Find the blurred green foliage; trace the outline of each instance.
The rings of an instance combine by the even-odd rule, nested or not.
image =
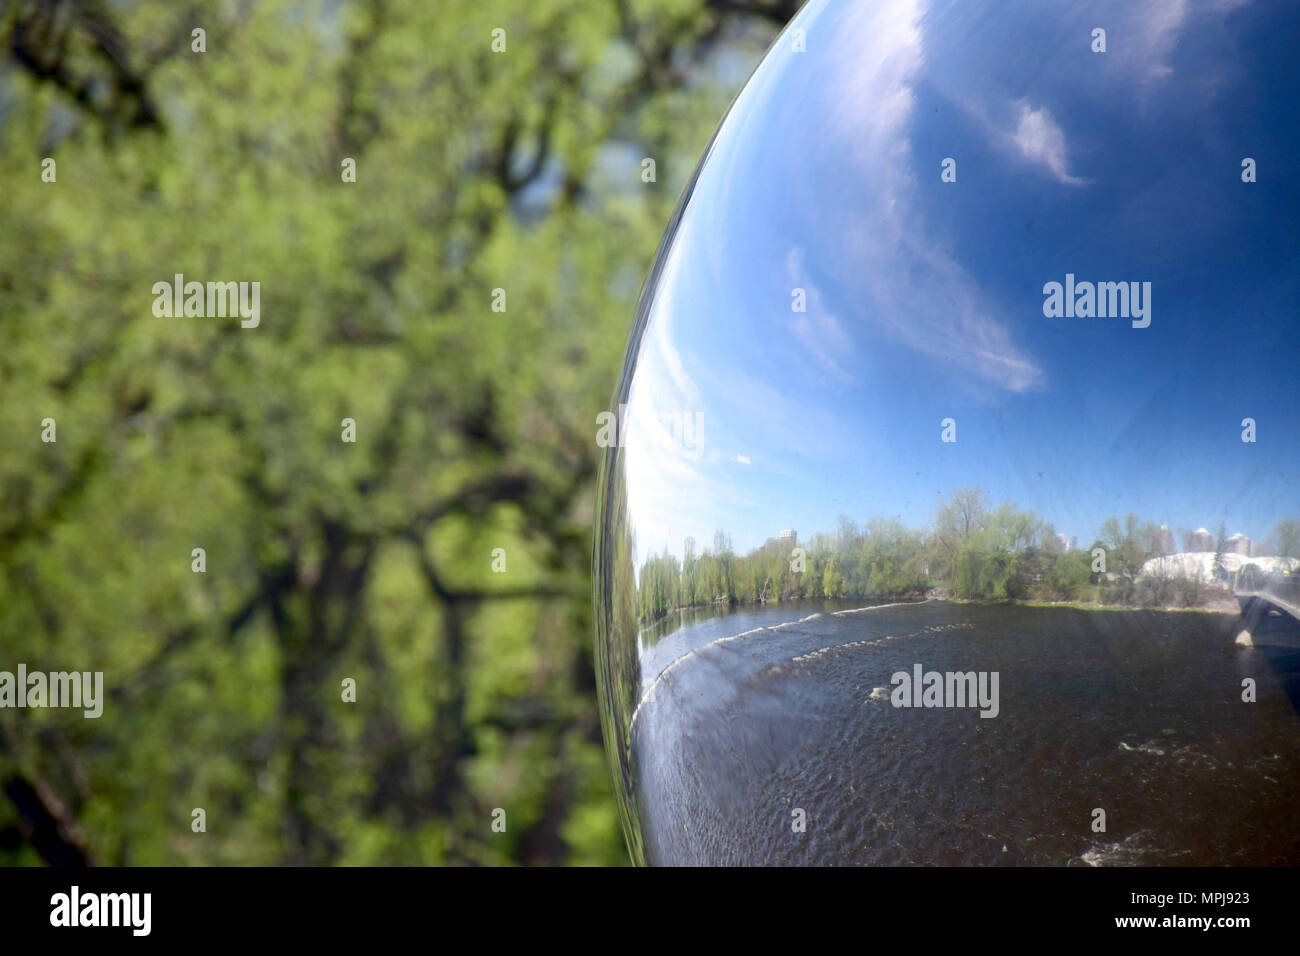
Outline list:
[[[87,860],[112,864],[613,864],[627,860],[600,738],[591,661],[590,554],[596,418],[614,389],[637,292],[676,199],[725,106],[795,3],[694,0],[377,0],[290,2],[4,0],[0,15],[0,669],[103,671],[108,700],[98,721],[69,710],[0,710],[0,863]],[[261,327],[243,330],[235,318],[155,318],[151,286],[180,272],[189,280],[261,282]],[[356,444],[341,442],[342,419],[356,420]],[[206,573],[191,571],[191,550],[206,549]],[[656,159],[656,182],[642,182],[642,157]],[[191,831],[191,810],[206,810],[206,833]],[[56,182],[41,181],[43,158],[56,160]],[[341,181],[343,159],[356,160],[356,183]],[[56,420],[57,442],[40,440],[45,418]],[[356,679],[356,703],[342,701],[343,679]],[[206,53],[192,51],[193,28],[205,29]],[[506,832],[492,831],[493,809],[506,810]],[[495,28],[505,29],[506,52],[490,49]],[[493,289],[505,289],[506,311],[492,311]],[[505,572],[491,571],[495,548],[504,549]]]

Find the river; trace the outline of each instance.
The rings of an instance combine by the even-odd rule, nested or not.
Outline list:
[[[695,613],[643,634],[643,695],[632,725],[634,775],[647,859],[662,864],[911,865],[1295,865],[1300,857],[1300,653],[1233,644],[1241,620],[1230,614],[960,604],[932,601],[854,611],[846,605],[804,603],[725,614]],[[895,707],[891,675],[925,671],[997,673],[997,716],[982,718],[977,707]],[[1255,681],[1255,702],[1242,701],[1244,678]]]

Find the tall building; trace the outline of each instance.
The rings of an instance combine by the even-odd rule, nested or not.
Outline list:
[[[778,540],[781,542],[788,542],[793,546],[797,545],[797,532],[793,529],[786,529],[779,532]]]
[[[1224,544],[1223,550],[1227,553],[1235,553],[1248,557],[1252,555],[1253,547],[1253,540],[1239,532],[1230,536]]]
[[[1216,541],[1214,535],[1204,528],[1186,534],[1185,547],[1186,552],[1212,552],[1216,550]]]
[[[1167,525],[1161,525],[1157,533],[1157,553],[1160,555],[1167,555],[1177,553],[1177,548],[1173,531]]]

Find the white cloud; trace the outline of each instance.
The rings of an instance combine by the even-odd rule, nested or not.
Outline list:
[[[928,6],[920,0],[903,0],[898,3],[847,5],[827,28],[862,41],[836,45],[831,70],[840,91],[832,100],[829,129],[861,171],[861,182],[871,185],[861,200],[829,212],[817,198],[818,184],[808,184],[809,206],[823,215],[842,215],[840,221],[819,223],[820,231],[845,235],[848,255],[835,264],[818,263],[844,289],[870,288],[877,302],[854,310],[852,320],[871,322],[910,347],[963,369],[986,383],[1017,393],[1041,386],[1044,374],[1034,359],[1015,344],[1009,330],[972,277],[936,239],[918,211],[916,165],[907,129],[915,101],[912,85],[924,66],[921,24]],[[806,337],[835,329],[815,330],[810,321],[802,330]],[[833,338],[829,343],[832,359],[835,355]]]
[[[1146,82],[1159,82],[1175,73],[1170,61],[1183,34],[1195,20],[1225,15],[1248,4],[1251,0],[1148,0],[1142,4],[1125,1],[1117,6],[1118,24],[1108,34],[1108,55],[1117,57],[1127,72]]]
[[[1162,78],[1172,74],[1173,70],[1167,61],[1176,45],[1187,18],[1189,6],[1188,0],[1151,0],[1147,3],[1134,6],[1138,18],[1135,28],[1137,43],[1135,49],[1139,68],[1145,68],[1147,75],[1153,78]]]
[[[1024,157],[1030,161],[1045,166],[1060,183],[1072,185],[1082,185],[1086,181],[1069,173],[1068,168],[1065,135],[1046,107],[1031,109],[1027,103],[1022,101],[1019,105],[1020,109],[1016,131],[1013,135],[1013,141]]]

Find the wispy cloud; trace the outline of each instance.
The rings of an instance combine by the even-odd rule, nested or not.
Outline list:
[[[924,0],[905,0],[897,3],[847,6],[832,29],[863,39],[860,43],[838,45],[831,71],[842,94],[835,97],[829,127],[859,168],[862,182],[871,184],[864,208],[857,204],[836,211],[846,219],[839,224],[852,257],[841,260],[834,278],[843,289],[870,289],[876,300],[875,308],[855,303],[851,320],[870,322],[920,352],[966,370],[983,383],[1016,393],[1039,387],[1045,376],[1036,361],[1016,345],[1006,322],[1000,319],[977,283],[928,228],[920,207],[909,128],[915,100],[913,85],[924,64],[921,23],[928,9]],[[1063,136],[1046,115],[1029,121],[1024,142],[1046,159],[1056,158],[1065,170]]]
[[[1189,9],[1189,0],[1149,0],[1149,3],[1134,5],[1136,20],[1133,28],[1136,41],[1131,62],[1142,72],[1152,78],[1163,78],[1172,74],[1173,70],[1168,61],[1186,22]]]
[[[854,351],[852,338],[846,332],[840,319],[828,306],[819,287],[805,267],[803,249],[797,246],[787,255],[786,264],[787,278],[793,288],[803,289],[805,312],[791,312],[791,327],[797,341],[806,353],[813,358],[821,371],[828,372],[845,383],[854,377],[843,367],[845,363],[852,363]]]
[[[1045,106],[1033,110],[1027,102],[1021,101],[1019,107],[1017,126],[1012,138],[1023,157],[1031,162],[1045,166],[1060,183],[1071,185],[1082,185],[1087,181],[1069,173],[1065,134]]]
[[[628,401],[628,429],[623,433],[629,511],[637,516],[636,541],[639,560],[666,547],[677,553],[685,536],[704,533],[729,519],[730,509],[747,505],[746,499],[717,467],[724,457],[718,445],[727,440],[716,417],[717,398],[705,402],[693,372],[705,367],[700,356],[679,349],[678,311],[670,301],[658,302],[638,359],[638,373]],[[680,287],[679,276],[683,265],[680,248],[673,246],[664,265],[660,286],[671,294]]]
[[[1225,15],[1248,4],[1251,0],[1149,0],[1131,5],[1127,0],[1116,9],[1115,25],[1109,33],[1112,38],[1107,55],[1117,57],[1127,73],[1147,83],[1159,82],[1173,75],[1174,71],[1171,61],[1182,36],[1196,20]]]

